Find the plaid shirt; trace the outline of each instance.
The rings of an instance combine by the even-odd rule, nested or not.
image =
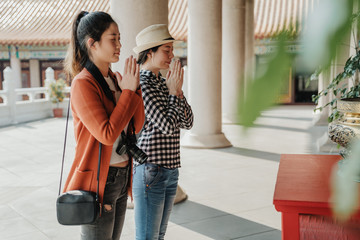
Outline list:
[[[180,167],[180,128],[189,129],[193,126],[193,114],[190,106],[187,102],[185,98],[181,99],[173,95],[169,95],[169,91],[165,82],[165,78],[162,78],[160,72],[158,79],[153,72],[145,70],[140,70],[140,82],[144,104],[146,117],[143,129],[137,144],[148,156],[147,162],[153,163],[171,169]]]

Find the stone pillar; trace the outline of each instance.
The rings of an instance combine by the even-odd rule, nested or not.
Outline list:
[[[56,81],[55,78],[55,74],[54,70],[50,67],[48,67],[45,71],[45,86],[48,87],[49,85],[49,83]]]
[[[14,88],[22,88],[21,71],[21,62],[17,55],[17,50],[13,47],[11,47],[10,58],[10,64],[13,74]]]
[[[317,126],[323,126],[328,125],[328,118],[330,114],[330,110],[328,106],[321,111],[322,112],[318,111],[314,114],[314,117],[313,124]],[[331,76],[330,71],[326,71],[322,72],[319,76],[318,83],[318,92],[322,91],[329,85]],[[320,107],[324,105],[328,102],[330,101],[330,95],[326,95],[328,96],[324,96],[319,99],[317,107]]]
[[[329,73],[324,72],[323,79],[318,79],[323,83],[319,83],[319,87],[325,88],[329,85],[329,84],[339,73],[343,71],[346,62],[350,55],[350,51],[351,47],[349,44],[351,41],[351,34],[349,34],[342,43],[337,46],[336,53],[336,58],[331,64],[330,68]],[[333,142],[329,139],[327,130],[317,141],[317,147],[319,152],[338,152],[337,144]],[[323,110],[322,116],[325,125],[328,125],[325,121],[325,117],[329,116],[331,112],[330,108]],[[323,106],[327,101],[328,102],[334,99],[334,96],[331,94],[327,95],[329,96],[323,97],[322,102]],[[318,124],[320,126],[320,120]],[[326,77],[329,76],[329,78]]]
[[[120,33],[121,42],[122,46],[120,55],[120,59],[118,63],[113,64],[113,70],[118,71],[122,73],[124,65],[125,59],[131,55],[136,56],[132,49],[136,46],[136,36],[141,30],[150,25],[155,24],[168,24],[168,0],[153,0],[149,1],[141,0],[110,0],[110,14],[118,24]]]
[[[255,49],[254,51],[255,43],[255,35],[254,31],[255,27],[254,18],[254,0],[245,0],[245,90],[249,81],[254,77],[255,65]]]
[[[183,89],[183,93],[186,98],[188,102],[191,102],[191,100],[189,96],[189,81],[188,70],[188,66],[185,66],[183,67],[184,71],[184,76]]]
[[[15,85],[14,72],[10,67],[6,67],[4,70],[4,76],[3,89],[7,91],[7,95],[6,104],[9,108],[10,112],[10,117],[12,125],[17,123],[16,118],[16,104]]]
[[[45,71],[45,79],[44,84],[45,86],[43,87],[49,88],[50,84],[51,83],[56,81],[55,78],[54,70],[50,67],[48,67]],[[49,90],[46,94],[46,99],[50,100],[50,97]]]
[[[40,65],[39,60],[35,59],[31,59],[29,60],[30,70],[30,87],[40,87],[41,85],[40,80],[41,82],[40,73]]]
[[[354,21],[352,25],[352,30],[350,40],[350,56],[355,56],[358,46],[360,38],[360,30],[359,32],[360,22],[358,21]],[[355,85],[359,85],[360,81],[359,70],[355,75],[354,79],[352,79],[350,78],[348,82],[348,87],[350,88],[354,86]],[[353,14],[357,14],[359,11],[359,3],[358,1],[354,1],[353,12]]]
[[[332,111],[329,105],[320,112],[315,113],[314,117],[313,124],[317,126],[324,126],[324,132],[316,141],[317,152],[330,153],[335,153],[339,152],[339,148],[338,148],[336,143],[330,140],[328,133],[328,118]],[[319,91],[325,89],[336,75],[336,67],[333,62],[329,70],[324,72],[320,74],[319,79]],[[318,106],[322,106],[328,102],[329,102],[335,98],[329,94],[327,96],[323,96],[319,102]]]
[[[221,91],[221,25],[222,1],[214,0],[197,0],[188,2],[188,8],[189,20],[188,24],[189,28],[188,41],[189,94],[191,101],[190,103],[194,113],[194,125],[192,129],[186,132],[182,139],[182,146],[201,148],[210,148],[227,147],[231,145],[222,132]]]
[[[222,7],[223,7],[222,12],[222,114],[224,123],[239,123],[238,110],[238,106],[240,97],[244,97],[245,57],[245,13],[245,0],[223,0]]]

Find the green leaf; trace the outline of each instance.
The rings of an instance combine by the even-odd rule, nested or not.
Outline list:
[[[252,126],[255,119],[259,116],[261,112],[269,107],[274,105],[279,95],[281,89],[283,85],[288,79],[294,56],[286,51],[286,42],[288,38],[287,33],[279,34],[276,51],[272,55],[272,59],[266,66],[262,66],[263,70],[257,70],[257,72],[263,72],[263,74],[256,76],[254,80],[250,82],[246,90],[247,95],[245,99],[241,101],[239,106],[240,118],[241,123],[246,127]]]

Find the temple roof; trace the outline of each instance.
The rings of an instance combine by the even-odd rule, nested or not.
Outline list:
[[[302,25],[300,24],[303,20],[307,18],[308,14],[312,12],[314,8],[314,6],[318,4],[319,0],[254,0],[254,14],[255,28],[254,30],[256,39],[268,38],[275,35],[281,31],[286,30],[290,31],[295,34],[301,32]]]
[[[75,15],[79,9],[90,11],[99,10],[109,12],[110,8],[108,1],[96,0],[56,0],[52,1],[48,0],[0,0],[0,45],[63,45],[68,44],[70,40],[71,24]]]
[[[64,45],[68,44],[70,39],[71,23],[75,15],[79,9],[90,11],[94,11],[98,10],[108,12],[110,11],[110,7],[109,0],[8,0],[0,0],[0,45]],[[296,23],[305,18],[314,5],[319,0],[255,0],[254,7],[255,29],[255,39],[267,38],[272,36],[284,29],[300,32],[301,28],[296,28]],[[173,37],[177,39],[187,41],[187,37],[188,29],[187,25],[188,17],[187,0],[169,0],[169,30]]]

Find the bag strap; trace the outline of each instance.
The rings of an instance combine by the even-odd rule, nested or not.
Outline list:
[[[61,193],[61,187],[62,183],[63,171],[64,165],[65,153],[67,138],[68,125],[70,108],[70,97],[69,100],[67,112],[66,126],[65,130],[64,145],[63,149],[62,162],[60,178],[59,189],[58,195],[62,194]],[[97,186],[96,197],[96,201],[99,202],[99,178],[100,172],[101,158],[102,144],[103,143],[99,142],[99,153],[98,162],[97,181]]]
[[[60,177],[59,190],[58,195],[60,195],[61,191],[61,186],[63,174],[64,162],[65,152],[67,139],[68,123],[69,118],[70,104],[70,98],[69,100],[67,112],[66,126],[65,131],[64,143],[63,150],[62,160],[61,171]]]
[[[97,179],[97,185],[96,198],[96,202],[99,202],[99,176],[100,172],[101,156],[102,148],[102,144],[103,143],[99,142],[99,151],[98,164]]]

